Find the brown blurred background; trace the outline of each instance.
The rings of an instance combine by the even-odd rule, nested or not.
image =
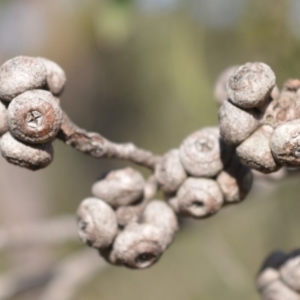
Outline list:
[[[262,61],[270,65],[275,72],[280,87],[287,78],[300,77],[300,2],[296,0],[87,0],[1,0],[0,5],[0,63],[17,55],[44,56],[57,62],[65,69],[68,80],[66,89],[61,98],[62,107],[77,124],[91,131],[95,131],[116,142],[132,141],[139,146],[160,154],[179,145],[188,134],[202,127],[217,124],[217,105],[212,97],[215,78],[226,67],[251,61]],[[300,224],[299,178],[295,175],[280,181],[261,185],[240,205],[227,208],[209,220],[189,221],[179,233],[174,243],[155,266],[146,271],[134,271],[116,267],[108,267],[86,283],[73,300],[93,299],[114,300],[181,300],[185,299],[250,300],[258,299],[254,284],[254,277],[264,257],[274,249],[291,250],[300,246],[299,228]],[[95,179],[106,169],[128,165],[124,161],[99,161],[81,154],[57,141],[55,145],[55,161],[46,169],[35,173],[9,165],[1,158],[0,163],[0,227],[6,229],[16,225],[36,222],[62,215],[74,215],[80,201],[91,194],[90,188]],[[85,247],[76,239],[58,246],[44,245],[37,247],[15,247],[0,253],[0,266],[3,274],[27,265],[39,265],[49,261],[54,263]],[[37,289],[20,294],[15,299],[41,299],[43,285]],[[96,256],[94,264],[103,263]],[[79,267],[75,272],[83,272]]]

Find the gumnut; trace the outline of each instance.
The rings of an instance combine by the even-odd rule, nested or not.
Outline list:
[[[6,61],[0,68],[0,98],[3,100],[10,101],[18,95],[28,90],[43,88],[45,86],[47,73],[46,69],[43,63],[37,59],[32,57],[23,56],[19,56]]]
[[[174,238],[175,234],[178,229],[178,223],[176,215],[171,207],[164,202],[157,200],[152,200],[146,207],[144,211],[141,219],[141,223],[150,224],[157,226],[161,231],[161,240],[159,241],[163,249],[166,249],[170,245]]]
[[[236,105],[241,108],[256,108],[264,106],[268,99],[276,82],[276,78],[274,73],[271,68],[267,65],[263,63],[259,62],[254,62],[252,63],[247,63],[237,68],[229,79],[227,86],[227,93],[230,100]]]
[[[9,129],[16,138],[22,141],[35,144],[48,142],[53,140],[56,136],[61,127],[63,116],[62,110],[57,102],[50,92],[43,90],[31,90],[21,94],[12,100],[8,108],[8,119]]]
[[[46,167],[52,162],[53,158],[53,149],[51,143],[39,144],[31,145],[23,143],[12,136],[10,132],[6,132],[1,138],[0,143],[1,153],[4,158],[9,162],[15,165],[26,168],[32,170],[38,170]]]
[[[47,88],[53,95],[57,96],[61,95],[64,89],[66,82],[66,75],[64,71],[58,64],[51,60],[44,58],[39,57],[38,60],[43,63],[46,69],[47,75],[46,81],[47,85]]]
[[[168,152],[163,156],[161,160],[156,166],[155,171],[155,175],[157,180],[160,185],[162,190],[166,193],[173,193],[177,191],[177,190],[184,181],[186,179],[187,175],[183,166],[181,162],[179,154],[179,150],[173,149]]]
[[[163,238],[162,234],[162,230],[156,226],[151,224],[129,223],[123,231],[119,233],[114,242],[112,251],[115,256],[117,262],[130,268],[137,269],[142,269],[147,268],[151,266],[159,260],[164,251],[164,244],[161,242]]]
[[[289,79],[284,85],[282,90],[278,98],[270,103],[265,112],[263,116],[263,123],[270,125],[274,128],[287,122],[300,118],[300,96],[298,92],[300,85],[300,79]]]
[[[82,241],[92,247],[101,249],[109,247],[112,243],[117,234],[118,230],[117,221],[115,213],[111,207],[106,203],[99,199],[90,197],[82,201],[77,211],[77,221],[79,237],[80,237]]]
[[[259,119],[259,115],[257,111],[251,109],[247,110],[242,109],[236,106],[228,100],[225,100],[219,110],[219,114],[220,134],[224,141],[229,145],[236,146],[243,142],[247,138],[259,127],[260,123]]]
[[[236,148],[236,152],[240,159],[243,164],[263,173],[269,173],[277,171],[281,167],[275,160],[272,154],[270,146],[270,142],[274,129],[270,126],[264,125],[252,134],[252,135]]]
[[[242,164],[239,159],[236,155],[234,155],[228,166],[219,174],[216,180],[219,185],[224,197],[225,202],[230,203],[236,203],[242,201],[247,195],[250,191],[252,186],[253,180],[253,175],[250,168]]]
[[[273,282],[278,280],[280,276],[279,275],[279,269],[285,262],[288,258],[288,255],[285,253],[280,251],[276,251],[276,252],[271,253],[265,260],[262,266],[261,267],[256,280],[256,285],[258,290],[261,291],[267,287],[267,286]]]
[[[300,132],[299,128],[300,124],[300,120],[297,119],[278,126],[274,131],[271,138],[270,145],[273,155],[278,162],[284,165],[291,166],[291,167],[300,165]]]
[[[8,131],[8,127],[7,112],[7,108],[5,104],[1,101],[0,102],[0,136],[7,132]]]
[[[283,282],[285,284],[292,289],[299,293],[300,291],[300,255],[299,250],[297,253],[290,255],[287,261],[281,266],[280,271],[280,278]]]
[[[195,177],[213,177],[219,173],[224,167],[228,161],[231,153],[231,148],[228,147],[220,137],[219,128],[215,127],[207,127],[192,134],[186,138],[183,142],[180,147],[180,158],[183,165],[186,171],[191,175]]]
[[[219,211],[224,201],[222,193],[219,186],[215,180],[203,178],[195,178],[189,177],[182,185],[179,189],[176,197],[171,199],[169,203],[175,211],[177,213],[183,216],[187,216],[195,218],[204,218],[213,215]]]
[[[129,167],[126,168],[110,171],[104,178],[96,182],[92,187],[92,193],[94,196],[103,200],[113,207],[116,208],[120,206],[126,206],[134,203],[142,199],[145,183],[145,181],[142,175],[137,171]]]

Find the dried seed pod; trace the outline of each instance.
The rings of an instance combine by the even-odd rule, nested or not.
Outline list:
[[[7,132],[8,131],[8,127],[7,112],[7,108],[1,100],[0,102],[0,136]]]
[[[162,190],[167,193],[171,193],[176,192],[179,187],[183,182],[186,179],[187,175],[182,164],[180,160],[179,153],[178,149],[173,149],[166,153],[162,158],[159,164],[156,165],[155,171],[155,175],[158,182],[161,186]]]
[[[157,226],[161,231],[163,237],[160,243],[163,249],[166,249],[174,239],[176,231],[178,230],[178,225],[177,218],[173,210],[164,202],[157,200],[152,200],[146,207],[144,211],[142,216],[141,223],[150,224]]]
[[[113,207],[126,206],[134,203],[140,200],[143,195],[144,185],[145,187],[145,181],[142,175],[137,171],[129,167],[126,168],[112,171],[110,171],[106,177],[96,182],[92,187],[92,194],[96,197],[102,199]]]
[[[262,119],[262,123],[270,125],[274,128],[289,121],[294,120],[300,118],[300,96],[298,93],[298,89],[300,85],[300,80],[296,79],[290,79],[285,83],[281,93],[278,98],[270,103],[265,112]]]
[[[271,253],[265,260],[260,270],[256,280],[256,285],[258,290],[261,291],[266,288],[269,284],[279,279],[279,270],[278,270],[285,262],[288,258],[288,255],[285,253],[280,251],[276,251],[276,252]]]
[[[220,187],[224,197],[225,201],[229,203],[234,203],[242,201],[244,199],[251,189],[253,181],[253,175],[250,168],[246,166],[242,165],[238,157],[234,155],[227,168],[221,172],[218,176],[216,180]]]
[[[300,300],[300,295],[294,291],[292,290],[279,280],[276,280],[266,286],[266,288],[261,291],[262,299],[265,300],[284,300],[282,299],[291,300]]]
[[[236,106],[227,100],[223,104],[220,108],[219,113],[220,134],[221,136],[227,144],[235,146],[238,145],[251,135],[259,126],[259,116],[257,112],[253,110],[244,110]]]
[[[7,61],[0,67],[0,98],[7,101],[10,101],[18,95],[28,90],[36,89],[41,88],[46,84],[46,78],[47,74],[45,66],[38,59],[31,57],[22,56],[18,56]]]
[[[221,72],[216,81],[214,91],[214,96],[217,102],[217,103],[221,105],[224,101],[228,99],[227,90],[227,83],[229,79],[234,72],[239,66],[238,65],[234,65],[227,68],[223,71]]]
[[[186,171],[193,176],[200,177],[213,177],[219,173],[223,169],[224,165],[228,162],[230,156],[231,150],[224,142],[220,137],[219,128],[213,127],[207,127],[192,134],[185,139],[181,145],[179,152],[181,161]]]
[[[12,100],[8,108],[8,122],[11,133],[20,140],[29,143],[44,143],[53,140],[56,136],[61,126],[63,118],[63,114],[61,109],[57,102],[50,92],[42,90],[32,90],[23,93]]]
[[[227,88],[228,97],[233,103],[239,107],[244,108],[250,108],[259,107],[263,106],[268,99],[272,90],[275,85],[276,79],[275,75],[271,68],[267,65],[263,63],[257,62],[252,63],[247,63],[243,65],[236,69],[228,81]]]
[[[300,254],[299,252],[297,256],[291,257],[281,266],[280,271],[280,278],[283,282],[285,284],[291,288],[299,293],[300,291]]]
[[[160,258],[163,253],[164,249],[164,244],[161,242],[164,238],[162,233],[164,232],[158,227],[151,224],[143,224],[131,223],[117,236],[113,245],[113,252],[118,262],[130,268],[138,269],[142,269],[147,268],[154,264]]]
[[[278,126],[274,131],[271,138],[270,145],[273,154],[275,159],[280,163],[284,165],[291,166],[299,166],[300,164],[300,130],[299,132],[300,120],[297,119]]]
[[[240,145],[236,148],[236,152],[240,159],[243,164],[250,167],[263,173],[269,173],[277,171],[280,167],[278,163],[275,161],[271,151],[270,144],[271,137],[274,131],[272,127],[267,125],[264,125],[256,131],[247,139]]]
[[[26,168],[32,170],[36,170],[47,167],[52,161],[53,159],[53,149],[51,143],[31,145],[26,144],[19,141],[12,136],[10,132],[6,132],[2,137],[0,141],[1,154],[7,161],[18,166]]]
[[[112,208],[108,204],[103,201],[99,199],[90,197],[82,201],[77,211],[77,220],[78,230],[79,236],[83,242],[89,245],[89,246],[101,249],[109,247],[112,243],[118,231],[116,215]]]
[[[45,58],[38,57],[38,60],[43,63],[46,69],[47,73],[46,84],[47,82],[47,88],[52,94],[57,96],[61,95],[64,89],[66,82],[66,75],[63,69],[56,63],[55,62]]]
[[[196,218],[202,218],[207,217],[219,211],[223,203],[223,196],[218,184],[214,180],[210,179],[200,178],[193,178],[189,177],[183,184],[179,189],[177,193],[177,197],[178,213],[184,216],[188,216]],[[169,203],[173,206],[177,202]],[[176,207],[174,207],[174,208],[176,212]]]

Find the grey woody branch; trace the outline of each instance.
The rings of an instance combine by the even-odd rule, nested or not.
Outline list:
[[[67,115],[68,114],[64,113],[62,126],[57,138],[69,145],[73,147],[79,151],[92,156],[96,158],[115,158],[129,161],[142,166],[146,167],[150,169],[154,169],[160,157],[155,155],[149,151],[138,148],[134,144],[130,143],[118,144],[110,141],[105,138],[98,133],[88,132],[74,124]]]

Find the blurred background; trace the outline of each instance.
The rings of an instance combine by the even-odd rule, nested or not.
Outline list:
[[[204,126],[216,125],[218,107],[213,96],[214,83],[219,73],[228,66],[253,61],[262,61],[270,65],[276,74],[279,88],[287,78],[300,77],[300,2],[295,0],[44,0],[1,0],[0,5],[0,64],[17,55],[42,56],[53,60],[62,66],[66,72],[68,80],[66,89],[61,98],[62,107],[78,125],[90,131],[98,132],[114,142],[130,142],[159,154],[178,146],[187,135]],[[289,251],[300,246],[299,228],[300,224],[299,178],[295,175],[283,180],[258,185],[241,205],[226,208],[209,220],[187,222],[171,246],[158,263],[149,270],[138,271],[106,266],[96,254],[86,271],[85,280],[80,279],[73,299],[134,300],[160,300],[207,299],[222,300],[259,299],[255,289],[254,278],[265,256],[272,250],[279,249]],[[62,270],[69,258],[86,249],[77,238],[72,219],[81,200],[91,195],[90,189],[92,184],[102,172],[112,168],[126,166],[127,162],[98,160],[79,153],[56,141],[54,162],[47,169],[34,173],[11,165],[0,159],[0,277],[0,299],[69,299],[61,295],[59,284],[52,286],[58,296],[48,298],[44,294],[51,289],[51,273]],[[75,265],[68,274],[85,274],[84,265]],[[67,226],[51,227],[48,220],[58,220]],[[53,242],[49,237],[54,232],[63,235]],[[40,270],[49,270],[49,265],[56,267],[50,274]],[[31,279],[28,270],[34,273]]]

